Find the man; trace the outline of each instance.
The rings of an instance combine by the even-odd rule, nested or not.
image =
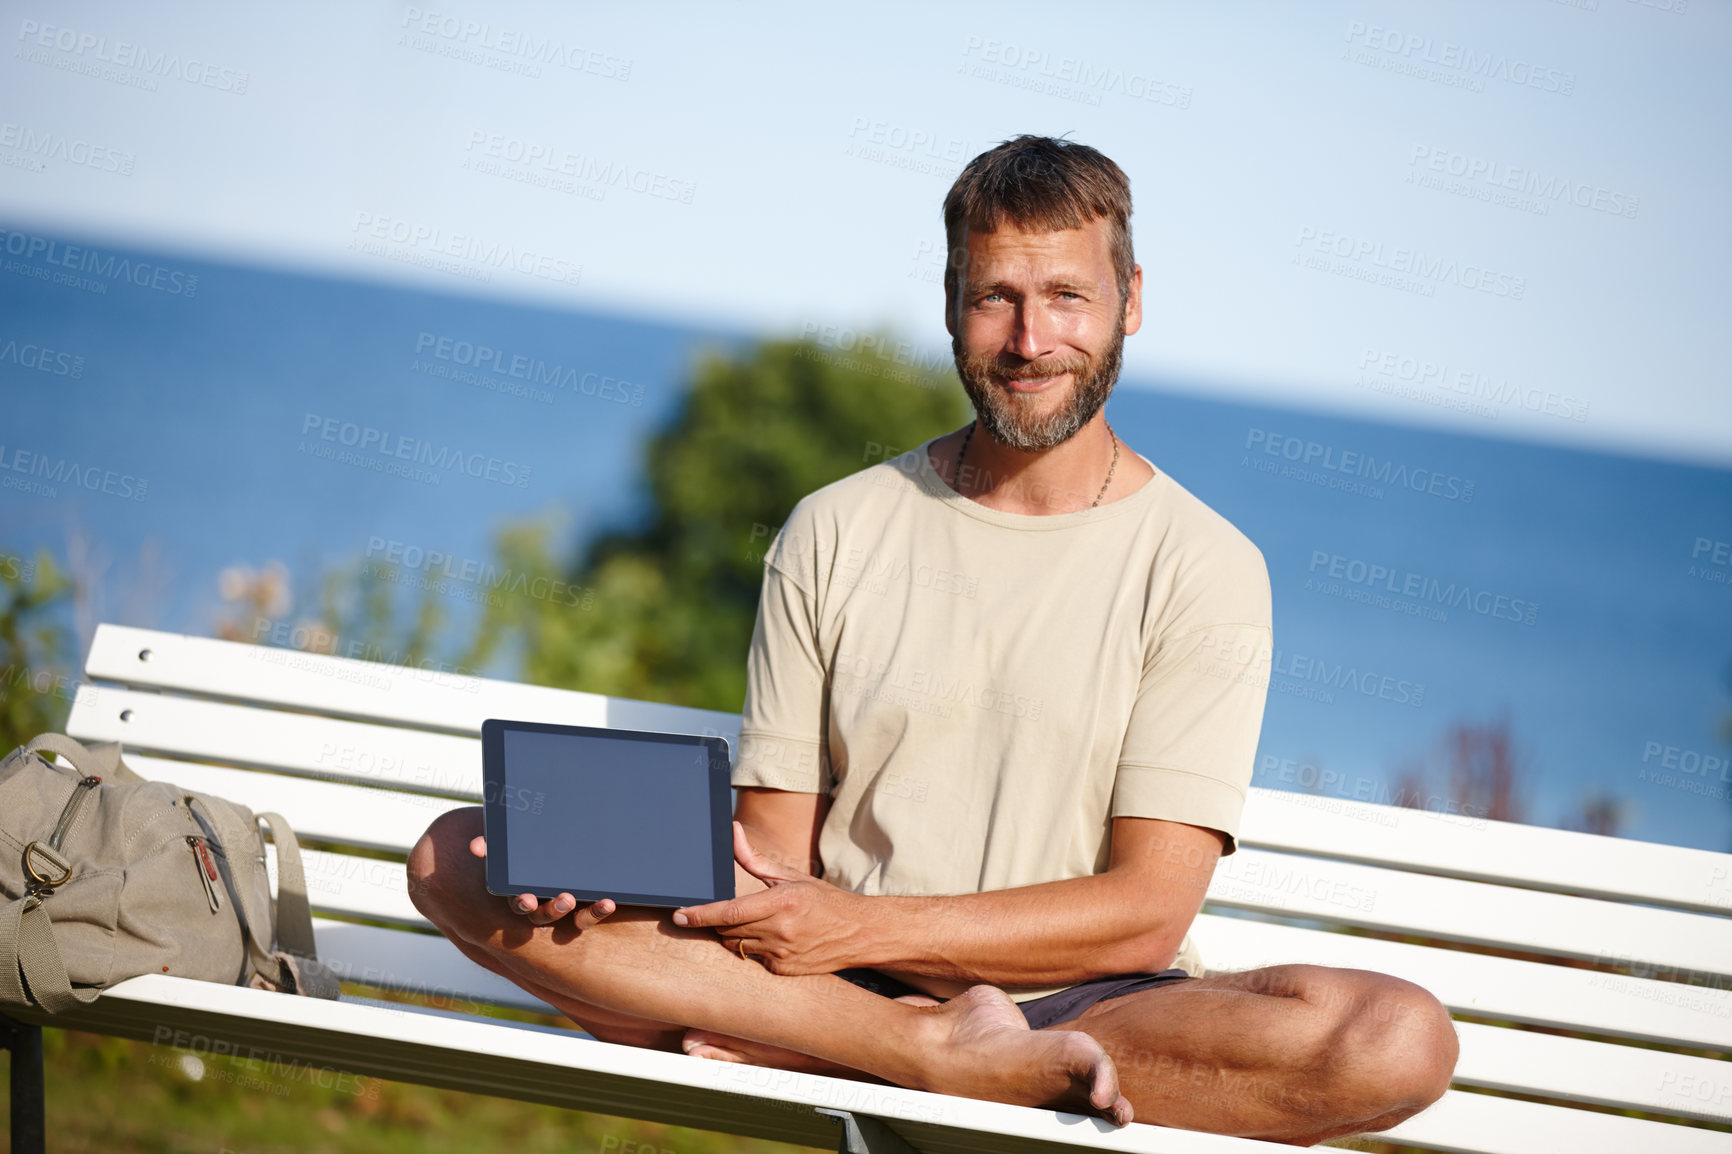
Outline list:
[[[460,811],[437,820],[408,859],[414,901],[469,956],[557,1006],[599,1038],[716,1058],[882,1079],[916,1088],[1305,1144],[1397,1123],[1444,1093],[1458,1052],[1447,1012],[1423,989],[1385,975],[1301,965],[1201,977],[1186,938],[1219,855],[1232,851],[1261,721],[1271,637],[1269,589],[1261,555],[1240,533],[1117,438],[1103,416],[1126,336],[1142,326],[1142,276],[1131,255],[1129,181],[1093,148],[1021,136],[972,160],[946,198],[946,314],[959,374],[979,416],[970,426],[811,494],[794,509],[767,558],[736,764],[738,897],[673,913],[520,897],[516,914],[483,891],[479,811]]]

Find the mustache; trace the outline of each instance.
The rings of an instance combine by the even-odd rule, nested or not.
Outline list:
[[[979,380],[991,375],[1015,379],[1037,379],[1070,373],[1079,377],[1088,371],[1091,361],[1085,356],[1077,355],[1031,360],[994,354],[979,354],[963,357],[963,370]]]

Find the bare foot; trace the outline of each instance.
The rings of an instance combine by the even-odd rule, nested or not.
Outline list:
[[[1134,1115],[1129,1101],[1119,1092],[1116,1068],[1097,1040],[1082,1032],[1053,1030],[1031,1031],[1018,1007],[1001,989],[980,984],[928,1012],[933,1035],[926,1052],[928,1075],[922,1089],[1007,1103],[1099,1113],[1120,1125],[1128,1124]]]

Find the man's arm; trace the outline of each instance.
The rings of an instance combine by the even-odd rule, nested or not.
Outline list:
[[[737,792],[734,820],[742,824],[753,848],[762,856],[782,865],[815,877],[823,873],[818,850],[819,831],[830,804],[829,795],[743,786]]]
[[[1122,817],[1113,819],[1109,865],[1102,874],[998,891],[934,898],[878,898],[869,920],[868,959],[860,963],[884,970],[934,978],[984,982],[1005,987],[1059,985],[1122,973],[1157,972],[1171,966],[1202,904],[1223,845],[1221,834],[1200,827],[1157,819]]]
[[[827,972],[851,966],[870,966],[897,975],[1011,987],[1061,985],[1119,973],[1157,971],[1170,966],[1201,904],[1222,846],[1221,834],[1200,827],[1156,819],[1114,818],[1109,869],[1098,875],[992,892],[940,897],[863,896],[840,890],[783,863],[815,842],[800,841],[807,828],[794,817],[801,812],[818,813],[817,804],[775,800],[753,814],[781,813],[768,818],[776,861],[756,852],[756,839],[748,829],[750,859],[741,863],[769,883],[768,891],[682,911],[686,924],[717,927],[723,937],[743,939],[773,972],[788,974]]]

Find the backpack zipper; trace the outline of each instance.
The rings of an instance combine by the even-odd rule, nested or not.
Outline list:
[[[246,985],[249,973],[255,969],[252,962],[251,951],[247,946],[249,940],[267,954],[274,946],[274,930],[270,925],[271,907],[268,903],[265,908],[267,930],[271,931],[269,937],[262,942],[250,924],[246,908],[246,898],[237,885],[236,873],[222,842],[212,824],[202,812],[203,806],[194,804],[200,800],[197,795],[187,794],[184,799],[185,808],[202,830],[207,848],[206,856],[209,861],[209,845],[215,844],[216,867],[219,877],[234,903],[236,916],[243,942],[242,959],[235,984]],[[251,886],[253,879],[249,873],[246,883]],[[210,875],[201,872],[201,876],[210,881]]]
[[[185,841],[192,850],[199,879],[204,889],[211,912],[218,912],[220,908],[220,899],[216,886],[219,875],[204,840],[194,835],[185,835]]]
[[[102,781],[98,776],[84,776],[76,784],[72,794],[64,805],[55,828],[48,842],[49,847],[58,852],[65,836],[93,790]]]

